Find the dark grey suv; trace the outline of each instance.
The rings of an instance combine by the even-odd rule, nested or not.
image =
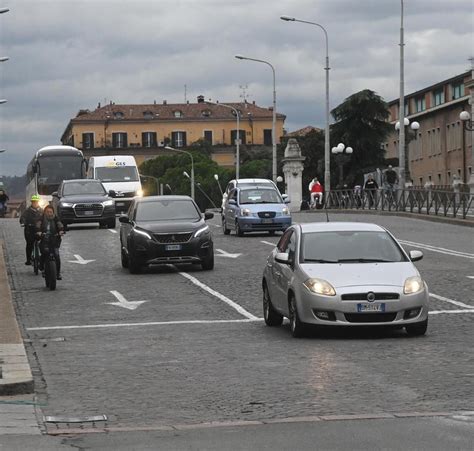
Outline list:
[[[209,226],[204,221],[213,217],[213,213],[207,212],[203,215],[192,198],[185,196],[151,196],[147,197],[134,199],[126,216],[118,217],[121,223],[120,234],[122,267],[129,269],[130,273],[138,273],[142,267],[150,265],[192,263],[200,264],[204,270],[211,270],[214,266],[214,260],[213,241]]]

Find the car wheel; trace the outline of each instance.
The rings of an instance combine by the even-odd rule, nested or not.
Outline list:
[[[428,324],[428,320],[424,320],[426,321],[405,326],[406,331],[409,336],[421,336],[426,334]]]
[[[236,222],[235,227],[235,232],[237,236],[242,237],[244,236],[244,232],[241,229],[238,222]]]
[[[110,229],[114,229],[116,226],[116,219],[115,217],[110,219],[107,222],[107,227]]]
[[[121,263],[123,268],[128,268],[129,265],[128,258],[124,250],[122,248],[121,253]]]
[[[141,269],[141,265],[133,255],[133,253],[129,253],[128,256],[128,268],[130,273],[132,274],[136,274],[140,273]]]
[[[222,226],[224,235],[229,235],[230,233],[230,229],[228,229],[226,225],[226,221],[224,217],[222,219]]]
[[[290,329],[292,336],[296,338],[300,338],[305,336],[306,329],[306,325],[300,320],[294,295],[291,295],[289,299],[289,311]]]
[[[266,325],[272,327],[281,326],[283,320],[283,316],[275,311],[273,307],[266,283],[264,281],[263,288],[263,310],[264,318]]]
[[[201,261],[201,266],[203,270],[212,270],[214,267],[214,255],[213,250],[205,259]]]

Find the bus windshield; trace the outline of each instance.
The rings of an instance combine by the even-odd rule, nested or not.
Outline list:
[[[38,160],[37,164],[38,168],[37,177],[37,186],[38,194],[43,195],[50,195],[58,189],[60,183],[66,179],[80,179],[84,177],[84,168],[82,156],[76,155],[71,156],[65,155],[63,156],[41,156]]]
[[[100,180],[103,182],[134,182],[139,180],[137,168],[134,166],[117,166],[112,167],[96,167],[96,174],[95,178]]]

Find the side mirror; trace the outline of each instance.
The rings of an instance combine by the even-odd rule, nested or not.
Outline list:
[[[291,200],[287,197],[288,198],[284,198],[284,203],[286,204],[290,204],[291,202]]]
[[[116,191],[112,190],[109,190],[108,195],[113,198],[117,197],[116,196]]]
[[[56,191],[52,193],[52,197],[54,197],[59,198],[58,192]]]
[[[423,254],[421,251],[415,250],[413,250],[409,252],[409,256],[411,261],[413,262],[421,260],[423,258]]]
[[[281,194],[282,197],[285,202],[288,198],[289,197],[288,194]]]
[[[290,262],[288,253],[284,253],[278,252],[275,256],[275,261],[279,263],[285,264],[289,264]]]
[[[235,199],[229,199],[228,202],[229,205],[237,205],[237,203]]]
[[[128,216],[124,215],[119,217],[119,222],[122,223],[130,223],[130,218],[129,220]]]
[[[204,215],[204,219],[207,220],[212,219],[214,216],[215,215],[211,212],[205,212]]]

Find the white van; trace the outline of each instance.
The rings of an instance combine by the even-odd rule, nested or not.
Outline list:
[[[87,174],[87,178],[96,179],[100,180],[103,184],[107,191],[111,190],[115,191],[116,195],[115,200],[116,212],[120,213],[128,211],[131,202],[135,196],[143,197],[143,192],[136,162],[133,156],[112,155],[110,156],[98,156],[89,158],[89,165]]]

